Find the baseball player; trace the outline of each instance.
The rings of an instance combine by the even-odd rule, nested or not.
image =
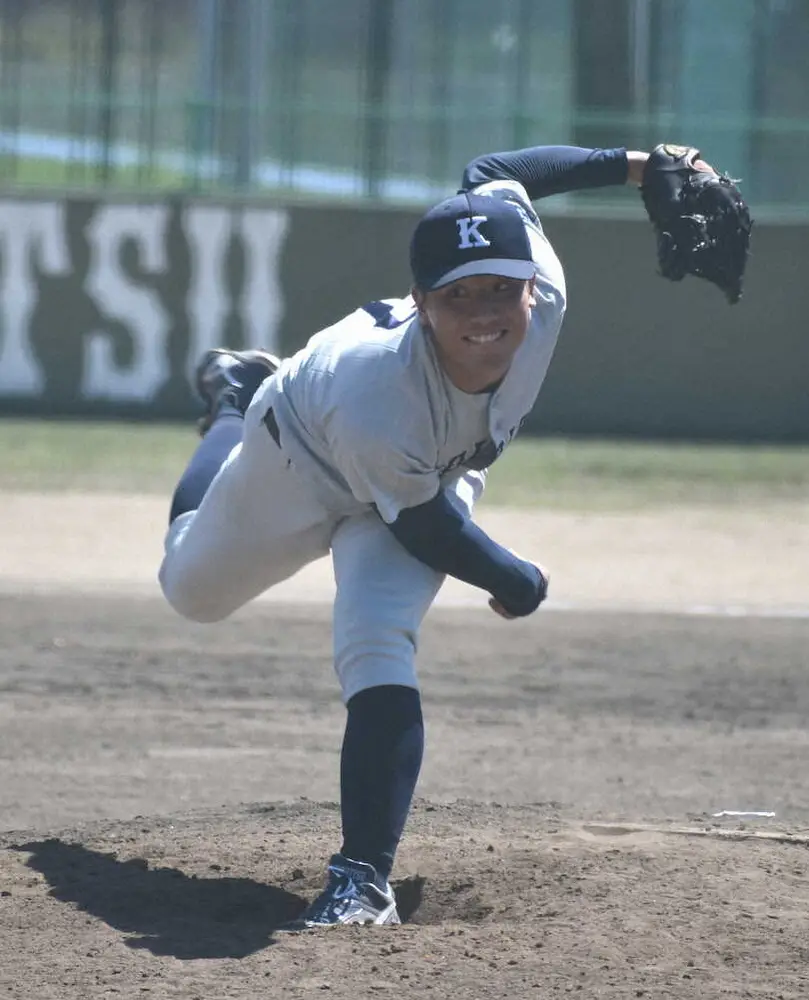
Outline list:
[[[282,362],[263,351],[210,350],[198,365],[197,389],[206,406],[201,441],[174,494],[160,580],[166,599],[181,616],[200,622],[219,621],[315,559],[330,553],[335,574],[334,663],[347,713],[340,772],[342,845],[328,863],[326,888],[293,926],[299,928],[359,923],[392,924],[400,922],[389,878],[421,767],[424,731],[415,657],[420,624],[448,574],[487,592],[491,609],[507,620],[532,614],[546,598],[549,577],[543,568],[496,543],[471,518],[488,469],[515,435],[534,404],[550,363],[565,311],[564,272],[531,203],[554,192],[642,181],[648,154],[635,151],[556,146],[482,156],[466,167],[460,192],[428,210],[413,232],[410,251],[413,287],[408,297],[370,302],[316,335],[296,354]]]

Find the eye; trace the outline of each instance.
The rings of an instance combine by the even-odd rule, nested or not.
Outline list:
[[[496,282],[494,288],[494,292],[499,295],[518,297],[522,292],[522,287],[520,283],[506,279]]]

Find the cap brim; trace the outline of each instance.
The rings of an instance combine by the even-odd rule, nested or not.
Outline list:
[[[490,258],[470,261],[446,273],[426,290],[435,290],[462,278],[477,275],[493,275],[522,280],[528,280],[534,278],[537,272],[536,264],[532,261],[522,260]]]

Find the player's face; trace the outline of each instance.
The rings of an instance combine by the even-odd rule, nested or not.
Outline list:
[[[440,360],[449,378],[457,388],[470,393],[481,391],[498,382],[507,372],[515,353],[525,338],[530,321],[532,309],[536,302],[533,292],[533,282],[490,275],[478,275],[460,279],[443,287],[426,293],[414,288],[413,293],[423,327],[432,333]]]

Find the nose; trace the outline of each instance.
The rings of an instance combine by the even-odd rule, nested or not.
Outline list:
[[[499,322],[503,312],[501,305],[494,296],[482,295],[474,298],[470,302],[469,317],[469,322],[476,327],[484,327]]]

